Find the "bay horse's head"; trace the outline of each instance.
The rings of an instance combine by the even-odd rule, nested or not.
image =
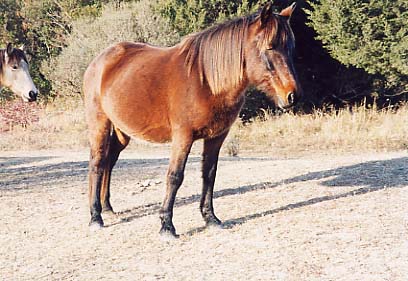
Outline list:
[[[273,99],[276,105],[281,108],[288,108],[292,106],[299,100],[301,89],[295,71],[293,61],[293,54],[295,46],[295,39],[289,23],[290,18],[295,7],[295,3],[283,10],[278,14],[273,13],[271,3],[267,3],[263,8],[254,18],[248,28],[247,43],[245,47],[245,52],[246,72],[249,83],[253,85],[264,92]]]
[[[0,90],[3,86],[10,89],[14,93],[22,97],[23,100],[28,102],[35,101],[37,97],[38,91],[32,80],[31,75],[30,77],[28,62],[24,52],[22,49],[14,48],[10,42],[5,49],[0,50]]]

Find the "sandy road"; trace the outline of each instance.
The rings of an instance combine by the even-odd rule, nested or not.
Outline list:
[[[158,234],[159,222],[157,214],[164,192],[164,177],[169,153],[124,153],[114,173],[112,181],[112,204],[118,216],[105,217],[106,228],[93,234],[88,231],[87,180],[87,152],[42,151],[33,153],[15,152],[0,153],[0,280],[333,280],[408,280],[408,152],[335,156],[318,156],[284,159],[272,156],[256,157],[243,155],[238,158],[221,157],[216,185],[215,209],[217,214],[223,221],[223,229],[205,229],[198,210],[200,187],[200,157],[192,155],[187,165],[185,181],[179,192],[173,221],[181,238],[173,241],[163,241]],[[150,186],[141,186],[146,180],[150,180]]]

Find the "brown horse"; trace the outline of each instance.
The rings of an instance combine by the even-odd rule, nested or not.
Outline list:
[[[6,87],[16,94],[21,96],[23,100],[28,102],[35,101],[37,97],[38,91],[33,82],[29,72],[28,61],[24,52],[22,49],[13,48],[12,44],[10,42],[5,49],[0,49],[0,90],[2,87]]]
[[[244,91],[250,85],[256,86],[272,98],[279,107],[286,108],[291,107],[299,99],[299,88],[292,60],[292,53],[295,45],[294,37],[289,24],[289,20],[295,5],[286,8],[279,14],[273,14],[270,2],[258,13],[223,23],[198,33],[187,36],[181,43],[169,48],[161,48],[139,43],[123,42],[106,49],[90,64],[84,76],[84,91],[91,152],[89,167],[89,197],[91,217],[90,226],[96,228],[103,226],[101,211],[112,211],[110,200],[110,183],[111,171],[117,160],[120,152],[127,146],[130,136],[161,143],[172,141],[171,155],[167,176],[166,195],[160,212],[161,232],[177,236],[172,222],[173,208],[177,191],[183,181],[185,164],[193,142],[198,139],[204,139],[202,166],[203,183],[200,210],[206,224],[221,225],[220,220],[215,216],[213,208],[213,190],[220,148],[244,102]]]

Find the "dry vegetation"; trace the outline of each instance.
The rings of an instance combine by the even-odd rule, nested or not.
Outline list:
[[[385,109],[381,110],[367,109],[363,106],[328,112],[316,111],[311,114],[304,115],[284,114],[280,116],[272,116],[267,114],[263,117],[247,125],[239,124],[234,126],[227,145],[230,152],[239,150],[257,152],[270,151],[285,155],[294,154],[346,152],[365,151],[395,151],[408,149],[408,105],[404,105],[399,110]]]
[[[56,95],[61,96],[78,98],[80,95],[83,73],[93,58],[97,56],[102,50],[111,45],[121,41],[140,42],[148,42],[151,44],[163,46],[169,46],[180,40],[180,36],[173,30],[169,26],[168,22],[158,15],[153,14],[150,4],[151,0],[142,0],[137,2],[127,3],[122,5],[118,8],[116,3],[110,3],[104,6],[101,16],[95,19],[91,18],[85,18],[77,20],[72,24],[72,32],[67,39],[67,46],[60,55],[47,62],[42,66],[42,70],[46,73],[47,78],[51,81]]]
[[[284,156],[293,155],[302,155],[310,153],[324,153],[366,151],[399,151],[408,149],[408,105],[403,105],[398,110],[382,109],[384,110],[366,109],[362,106],[347,110],[334,111],[324,113],[320,111],[305,115],[288,113],[278,116],[267,115],[247,124],[236,122],[224,146],[224,154],[237,155],[243,152],[248,153],[256,153],[269,152]],[[5,110],[0,111],[1,129],[0,147],[1,151],[10,150],[54,149],[60,148],[69,149],[79,149],[87,147],[86,125],[84,121],[84,115],[82,102],[78,101],[71,104],[56,102],[59,106],[49,106],[35,110],[30,109],[31,104],[21,106],[20,118],[9,120]],[[141,145],[145,148],[153,148],[159,146],[133,140],[137,148]],[[25,116],[32,113],[37,116]]]

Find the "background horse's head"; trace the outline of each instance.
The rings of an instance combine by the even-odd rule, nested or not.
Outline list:
[[[295,46],[295,39],[289,23],[290,18],[295,7],[295,3],[283,10],[278,14],[273,13],[271,3],[267,3],[261,11],[250,25],[248,31],[248,43],[245,48],[246,56],[246,71],[249,82],[264,92],[273,99],[277,106],[281,108],[288,108],[292,106],[299,100],[301,89],[295,71],[293,61],[293,53]]]
[[[4,86],[8,88],[16,94],[21,96],[23,100],[28,102],[35,101],[37,97],[38,91],[36,87],[33,82],[29,72],[29,68],[27,59],[23,50],[14,48],[10,42],[5,50],[0,50],[0,87]]]

